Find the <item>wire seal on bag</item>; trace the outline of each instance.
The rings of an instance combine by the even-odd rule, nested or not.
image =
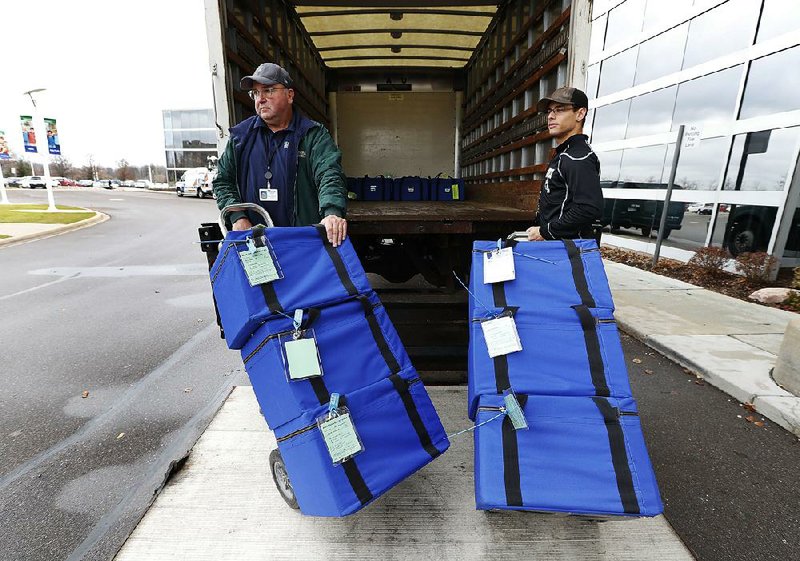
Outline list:
[[[447,435],[448,439],[451,439],[462,434],[473,431],[478,428],[491,422],[507,414],[503,408],[500,413],[489,419],[480,423],[474,425],[466,429]]]
[[[501,316],[492,312],[491,309],[486,306],[479,300],[475,294],[470,291],[470,290],[463,282],[453,270],[452,272],[454,277],[468,293],[482,309],[486,310],[489,314],[495,318],[499,318]]]

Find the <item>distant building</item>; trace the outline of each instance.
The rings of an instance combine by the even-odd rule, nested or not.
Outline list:
[[[207,167],[209,156],[217,157],[217,135],[215,127],[214,114],[212,109],[196,109],[192,110],[163,110],[163,118],[167,179],[170,184],[174,184],[188,168]]]
[[[798,71],[800,64],[800,1],[787,0],[596,0],[593,6],[591,43],[586,89],[590,99],[589,134],[599,158],[607,202],[606,217],[617,221],[612,230],[622,242],[638,248],[645,232],[655,236],[663,201],[673,159],[676,132],[681,124],[700,129],[697,147],[681,151],[672,200],[684,204],[669,208],[667,247],[690,252],[708,244],[724,246],[734,254],[746,251],[767,251],[780,258],[784,266],[800,265],[800,172],[797,165],[800,148],[800,103]]]

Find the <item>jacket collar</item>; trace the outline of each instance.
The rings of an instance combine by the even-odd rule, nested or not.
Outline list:
[[[556,148],[556,153],[561,153],[569,147],[573,145],[578,142],[583,142],[588,144],[588,136],[585,134],[577,134],[570,137],[562,143]]]

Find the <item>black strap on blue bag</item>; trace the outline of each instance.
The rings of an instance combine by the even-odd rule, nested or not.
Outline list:
[[[431,458],[435,458],[442,453],[433,445],[429,432],[423,421],[411,394],[409,382],[397,374],[392,374],[389,378],[400,396],[409,418],[422,445]]]
[[[321,239],[326,252],[331,259],[338,276],[348,294],[352,296],[358,295],[358,291],[350,277],[344,262],[340,254],[332,245],[328,239],[325,227],[322,225],[314,225]]]
[[[273,283],[269,282],[260,284],[259,285],[269,310],[273,314],[285,312],[278,299]],[[263,227],[256,226],[253,230],[253,242],[256,247],[265,247],[265,235]]]
[[[603,416],[608,435],[613,467],[615,471],[616,479],[623,509],[626,514],[639,514],[640,510],[634,486],[627,453],[623,429],[617,411],[606,399],[599,397],[592,397],[595,403]]]
[[[374,498],[363,477],[355,461],[355,458],[350,458],[341,464],[343,468],[348,481],[362,506],[366,505]],[[339,405],[343,407],[347,406],[347,398],[343,393],[339,399]]]
[[[503,470],[504,482],[506,498],[506,504],[510,506],[523,507],[523,502],[521,488],[521,481],[519,461],[519,447],[517,437],[517,433],[510,418],[507,414],[503,419],[502,424]],[[516,395],[516,399],[523,409],[527,401],[528,395]]]
[[[589,308],[584,305],[576,305],[572,307],[578,315],[582,327],[589,365],[592,382],[595,388],[596,395],[606,397],[610,397],[610,391],[606,381],[605,370],[600,343],[596,327],[597,323]]]
[[[321,406],[330,403],[330,393],[322,377],[317,376],[307,379],[312,388]],[[307,314],[301,323],[300,330],[305,330],[310,328],[311,326],[321,314],[320,308],[309,308]]]
[[[509,373],[507,355],[501,355],[493,358],[493,362],[494,368],[497,393],[500,394],[511,388]],[[503,282],[492,283],[492,290],[494,307],[506,309],[508,306],[505,291],[505,287]]]
[[[379,323],[374,313],[374,309],[373,305],[365,295],[359,295],[358,299],[362,305],[371,333],[376,344],[391,373],[396,374],[400,372],[401,368],[388,343],[382,331]]]
[[[588,283],[586,277],[585,270],[580,251],[573,240],[569,239],[565,239],[561,241],[564,243],[572,269],[572,274],[577,291],[581,299],[582,304],[587,307],[592,308],[597,306],[589,290]]]

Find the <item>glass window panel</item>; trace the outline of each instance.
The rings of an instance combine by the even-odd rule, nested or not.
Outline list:
[[[795,210],[794,210],[790,225],[790,229],[785,247],[784,257],[789,257],[796,258],[800,257],[800,204]]]
[[[770,39],[787,32],[797,30],[800,26],[800,4],[795,0],[765,0],[757,37],[757,42]]]
[[[626,134],[626,138],[669,132],[676,98],[677,86],[673,86],[641,96],[632,99]]]
[[[596,109],[592,125],[592,142],[603,142],[624,139],[630,104],[630,99],[619,102]]]
[[[729,1],[697,17],[691,21],[684,59],[683,68],[688,68],[744,48],[752,44],[753,34],[757,20],[760,3],[752,0],[727,0]]]
[[[619,178],[620,182],[632,182],[662,186],[661,181],[667,147],[665,144],[660,146],[654,146],[628,149],[624,150],[620,170]]]
[[[673,119],[672,130],[676,130],[680,124],[693,124],[702,125],[733,120],[735,106],[743,66],[741,65],[683,83],[679,85],[675,111]]]
[[[730,144],[730,137],[704,139],[694,148],[681,151],[678,163],[675,184],[684,189],[709,191],[717,189],[722,169],[727,157]],[[667,154],[669,164],[665,166],[665,175],[668,179],[668,173],[671,163],[671,154]]]
[[[587,88],[586,92],[589,99],[595,99],[599,80],[600,73],[599,72],[600,68],[600,64],[598,63],[589,67],[587,71]]]
[[[740,113],[740,120],[758,116],[792,110],[800,109],[800,73],[787,70],[799,68],[800,64],[800,47],[796,47],[752,61],[747,83]]]
[[[595,54],[603,51],[607,19],[607,15],[603,15],[592,22],[591,36],[590,41],[590,54]]]
[[[620,174],[620,167],[623,154],[623,150],[619,150],[615,151],[596,153],[600,162],[600,173],[601,181],[604,182],[603,187],[617,187],[614,183],[618,181]]]
[[[169,129],[173,128],[172,125],[172,113],[169,111],[164,111],[163,114],[163,123],[164,129]]]
[[[603,61],[601,68],[600,82],[598,96],[602,96],[631,87],[633,83],[636,66],[638,47],[634,47]]]
[[[688,24],[684,24],[651,39],[641,44],[637,64],[635,80],[636,85],[679,71],[681,67],[688,30]]]
[[[712,237],[712,245],[725,247],[734,256],[745,252],[766,251],[771,237],[777,213],[777,208],[773,207],[753,205],[743,205],[725,205],[724,210],[718,213]]]
[[[800,126],[791,128],[754,132],[735,136],[724,187],[725,190],[758,191],[780,191],[784,190],[789,168],[796,156],[797,144],[800,137]]]
[[[684,11],[692,5],[693,0],[647,0],[644,16],[644,30],[646,31],[660,26],[674,15]]]
[[[605,38],[605,50],[613,47],[630,39],[642,30],[642,28],[645,0],[627,0],[618,6],[609,11],[607,28]]]

